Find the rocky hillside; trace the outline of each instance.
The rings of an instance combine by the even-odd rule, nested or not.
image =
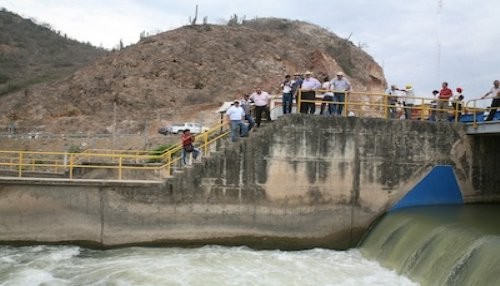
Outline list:
[[[0,11],[0,95],[25,88],[31,84],[50,81],[67,75],[94,61],[109,52],[68,38],[62,34],[51,30],[49,26],[36,24],[31,20],[25,19],[4,9]]]
[[[222,102],[236,98],[258,86],[277,94],[279,84],[286,73],[309,70],[317,74],[333,74],[338,71],[345,72],[356,90],[383,90],[386,84],[382,69],[369,55],[351,43],[320,27],[304,22],[279,19],[258,19],[234,25],[203,25],[187,26],[142,39],[139,43],[109,54],[60,80],[47,84],[34,85],[19,91],[2,96],[2,103],[0,107],[0,126],[6,126],[14,120],[19,129],[45,131],[55,133],[109,133],[116,129],[117,134],[155,133],[158,127],[176,121],[195,120],[210,125],[219,119],[215,111]]]

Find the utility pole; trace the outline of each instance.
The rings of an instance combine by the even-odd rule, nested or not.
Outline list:
[[[437,37],[437,79],[442,82],[441,77],[441,41],[440,37],[441,23],[441,13],[443,5],[443,0],[438,0],[437,14],[438,18]]]

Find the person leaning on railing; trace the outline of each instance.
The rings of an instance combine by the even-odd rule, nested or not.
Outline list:
[[[499,80],[495,80],[492,85],[494,85],[490,91],[488,92],[482,97],[483,99],[490,95],[493,95],[493,99],[491,105],[491,109],[488,116],[485,121],[491,121],[494,117],[496,113],[497,109],[495,108],[500,106],[500,82]]]

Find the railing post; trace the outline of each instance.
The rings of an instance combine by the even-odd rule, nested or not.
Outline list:
[[[118,180],[121,180],[122,178],[122,165],[123,157],[121,154],[119,157],[119,161],[118,176]]]
[[[421,101],[420,106],[420,120],[423,121],[424,119],[424,112],[425,110],[424,99],[421,98],[420,101]]]
[[[389,113],[389,106],[388,95],[386,94],[385,93],[383,98],[384,106],[384,118],[388,119],[390,118]]]
[[[349,92],[345,91],[344,92],[344,102],[339,104],[344,104],[344,117],[348,117],[348,111],[349,113],[348,106]]]
[[[23,151],[20,151],[19,153],[19,157],[18,172],[18,177],[22,177],[23,157]]]
[[[473,103],[474,103],[473,106],[474,104],[473,111],[473,128],[477,128],[477,117],[476,104],[476,100],[474,100]]]
[[[297,103],[296,112],[296,113],[300,113],[302,101],[301,89],[298,89],[298,93],[297,100],[296,105]]]
[[[73,171],[74,157],[74,153],[70,153],[69,166],[69,179],[73,179]]]
[[[203,148],[203,154],[206,156],[208,152],[208,131],[205,131],[203,134],[203,143],[204,141]]]
[[[166,168],[166,172],[170,177],[171,171],[171,162],[172,152],[170,151],[168,151],[166,157],[167,161]]]

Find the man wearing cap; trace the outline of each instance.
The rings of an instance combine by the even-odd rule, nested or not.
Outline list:
[[[307,71],[305,74],[305,77],[300,88],[300,92],[301,100],[306,100],[309,102],[301,102],[300,111],[302,113],[306,113],[315,114],[315,102],[316,94],[315,90],[320,89],[322,84],[315,78],[311,76],[311,72]]]
[[[227,109],[226,114],[227,117],[230,122],[231,130],[231,138],[232,142],[236,142],[239,136],[244,137],[248,136],[248,132],[247,127],[243,122],[245,116],[245,112],[241,106],[239,100],[235,100],[233,104]]]
[[[339,72],[336,74],[336,78],[331,81],[331,86],[334,92],[334,101],[338,103],[334,105],[334,111],[337,115],[341,115],[344,106],[345,98],[345,94],[351,89],[351,85],[349,81],[345,78],[343,72]]]
[[[245,112],[245,118],[244,118],[248,123],[247,133],[249,133],[254,126],[255,126],[255,122],[252,116],[251,112],[251,108],[252,102],[250,99],[250,94],[246,93],[245,93],[243,97],[240,101],[240,105],[243,109]]]
[[[292,83],[290,75],[286,74],[284,81],[282,82],[280,86],[282,90],[282,100],[283,114],[291,113],[292,107],[293,98],[292,97],[292,86],[291,88]]]
[[[294,78],[292,81],[292,86],[291,84],[292,90],[291,89],[292,99],[292,103],[293,105],[293,100],[295,97],[296,99],[298,95],[297,93],[299,89],[302,84],[303,79],[301,74],[300,73],[296,73],[294,74]]]

